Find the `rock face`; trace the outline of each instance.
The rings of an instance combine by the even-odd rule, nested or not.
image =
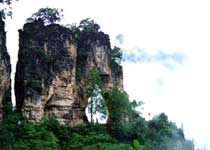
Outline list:
[[[7,102],[11,102],[11,81],[10,77],[11,71],[10,58],[7,52],[6,45],[6,34],[4,28],[4,23],[1,18],[0,21],[0,120],[2,119],[3,113],[3,107]]]
[[[30,121],[38,121],[44,117],[52,117],[57,119],[60,123],[73,125],[82,124],[86,120],[85,111],[88,101],[88,99],[85,95],[84,83],[87,76],[88,71],[92,66],[97,67],[100,72],[101,77],[104,84],[104,89],[107,90],[115,85],[122,89],[123,89],[123,80],[122,67],[118,65],[114,70],[110,66],[110,44],[108,35],[104,34],[103,32],[91,33],[81,32],[79,38],[75,38],[74,33],[69,29],[56,24],[45,26],[41,20],[39,20],[32,23],[28,23],[24,25],[23,30],[19,30],[19,52],[15,78],[15,90],[17,110],[23,113]]]

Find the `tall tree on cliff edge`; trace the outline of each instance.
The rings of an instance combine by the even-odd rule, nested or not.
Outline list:
[[[86,94],[89,99],[88,108],[88,112],[90,113],[91,119],[91,123],[95,122],[94,121],[93,117],[96,113],[100,113],[106,115],[107,110],[105,106],[105,103],[103,97],[102,83],[98,70],[94,67],[88,71],[88,74],[86,82]]]

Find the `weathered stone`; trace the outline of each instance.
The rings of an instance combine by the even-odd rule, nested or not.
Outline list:
[[[10,57],[8,53],[7,54],[6,43],[6,35],[4,27],[4,23],[0,17],[0,120],[2,119],[3,115],[4,112],[3,107],[7,102],[11,102],[11,81],[10,76],[11,72]]]
[[[88,102],[88,98],[85,94],[85,89],[84,85],[88,70],[93,66],[98,69],[104,83],[105,92],[115,85],[123,89],[122,67],[118,65],[118,67],[113,70],[110,65],[110,51],[111,49],[108,35],[107,35],[102,32],[95,32],[91,33],[81,32],[77,40],[73,39],[73,34],[70,29],[61,26],[56,24],[45,26],[41,20],[39,20],[32,23],[28,23],[24,25],[23,30],[19,31],[20,38],[19,43],[19,52],[15,80],[15,90],[17,110],[23,113],[30,121],[38,121],[44,117],[52,117],[58,120],[60,123],[73,125],[82,124],[86,119],[85,112]]]

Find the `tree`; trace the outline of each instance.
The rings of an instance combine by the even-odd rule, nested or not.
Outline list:
[[[113,136],[117,138],[120,137],[122,132],[121,133],[122,126],[125,122],[129,120],[129,113],[131,110],[131,106],[129,100],[128,95],[126,92],[122,92],[117,88],[119,87],[113,87],[106,95],[106,105],[108,109],[108,115],[109,113],[107,125],[110,133]]]
[[[92,20],[89,18],[85,19],[80,22],[79,28],[83,31],[88,32],[98,32],[100,28],[100,27],[96,22],[95,24],[94,20]]]
[[[45,126],[44,126],[40,124],[27,123],[27,124],[20,125],[18,133],[19,132],[14,145],[14,149],[17,150],[38,150],[56,150],[58,146],[57,141],[58,143],[58,140],[52,132],[46,130]]]
[[[89,96],[88,112],[90,113],[91,119],[91,123],[93,123],[94,122],[93,117],[93,115],[99,112],[100,113],[106,115],[106,110],[105,103],[103,98],[103,94],[102,83],[98,70],[94,67],[88,71],[88,73],[86,83],[85,82],[86,88],[86,94],[88,98]]]
[[[144,141],[144,145],[146,150],[169,150],[167,149],[174,150],[183,150],[181,149],[188,150],[194,150],[194,146],[192,142],[190,141],[185,140],[183,131],[180,129],[173,123],[169,121],[167,116],[163,113],[159,114],[161,115],[156,116],[151,120],[148,121],[146,130],[143,131],[145,135]]]
[[[41,19],[43,20],[45,24],[52,24],[58,22],[62,19],[63,15],[63,9],[53,8],[45,7],[47,8],[42,8],[38,10],[39,11],[33,14],[32,15],[32,16],[25,21],[30,22],[32,22],[36,20]]]
[[[65,26],[71,30],[73,34],[72,35],[74,40],[78,40],[79,35],[80,31],[79,27],[74,23],[72,24],[68,24]]]
[[[130,102],[130,108],[129,117],[129,121],[135,121],[139,119],[140,118],[142,118],[140,116],[141,112],[136,109],[138,108],[144,104],[142,101],[136,102],[138,101],[134,100]]]
[[[131,106],[129,101],[128,94],[126,92],[122,92],[117,88],[119,87],[113,87],[108,93],[106,99],[106,103],[109,113],[109,121],[115,123],[119,124],[120,123],[125,121],[128,120],[128,115],[131,110]]]
[[[120,64],[121,63],[123,59],[123,55],[122,50],[118,47],[114,46],[113,50],[112,48],[111,51],[111,55],[110,53],[111,57],[111,65],[114,66],[116,64]]]
[[[13,133],[7,129],[4,125],[0,124],[0,144],[1,150],[12,150],[13,148],[12,142],[13,144],[15,141],[15,139]]]

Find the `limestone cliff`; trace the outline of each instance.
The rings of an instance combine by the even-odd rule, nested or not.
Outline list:
[[[7,103],[7,102],[11,102],[11,84],[10,75],[11,71],[10,58],[7,52],[6,45],[6,35],[4,27],[4,23],[0,18],[0,119],[1,121],[4,110],[3,112],[3,105]]]
[[[110,43],[108,35],[107,35],[102,32],[80,32],[76,39],[73,31],[69,29],[56,24],[49,25],[45,26],[41,19],[32,23],[25,24],[22,30],[19,30],[19,52],[15,78],[15,90],[17,110],[21,112],[30,120],[37,121],[44,117],[52,117],[57,119],[61,123],[69,124],[73,125],[77,124],[81,124],[86,120],[85,109],[87,105],[88,99],[85,95],[84,81],[86,80],[88,70],[93,66],[97,67],[99,71],[106,90],[115,85],[123,89],[123,80],[122,67],[118,65],[113,69],[110,65]]]

